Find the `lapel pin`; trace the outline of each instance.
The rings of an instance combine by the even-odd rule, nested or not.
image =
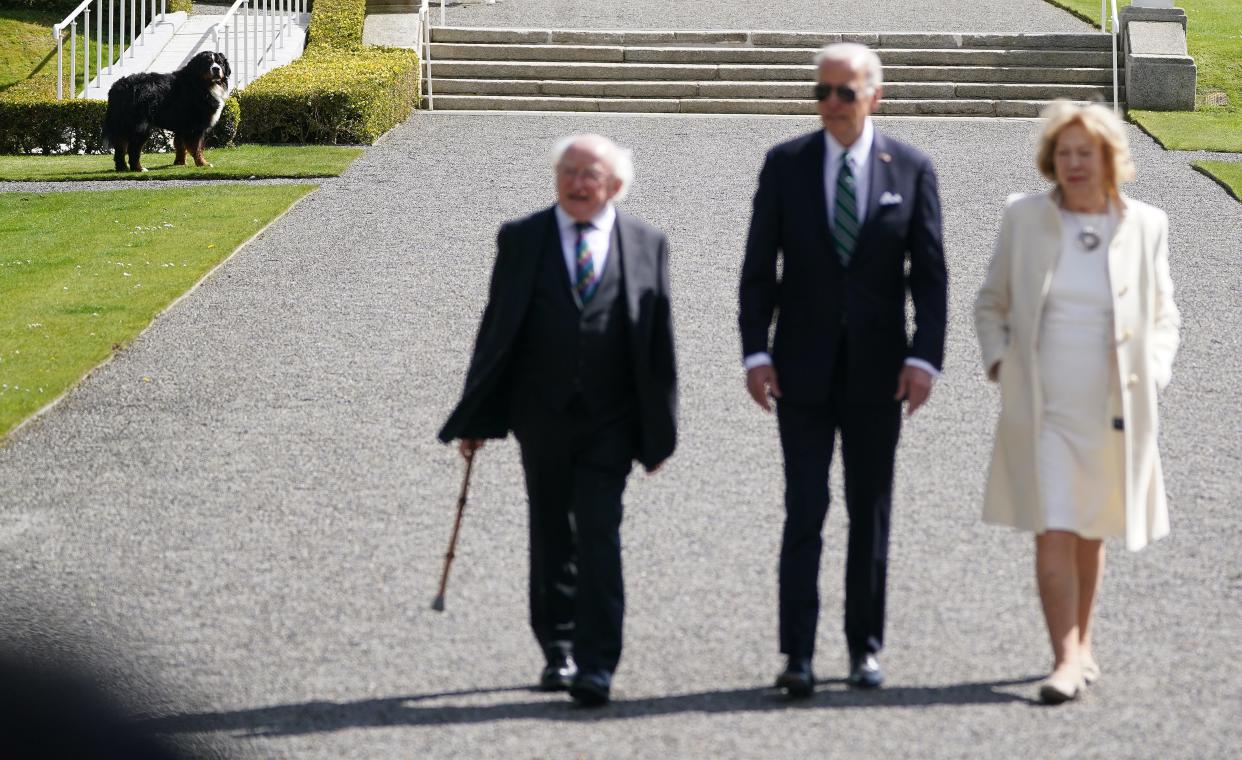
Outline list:
[[[892,161],[892,157],[890,153],[884,152],[878,153],[878,158],[883,162],[888,163]]]

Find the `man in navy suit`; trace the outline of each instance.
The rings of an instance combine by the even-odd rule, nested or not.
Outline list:
[[[789,659],[776,684],[794,697],[809,697],[813,691],[812,662],[819,608],[818,570],[829,498],[828,475],[836,431],[841,433],[849,529],[844,626],[850,657],[849,683],[856,688],[878,688],[884,678],[877,656],[883,645],[887,556],[894,461],[904,400],[911,415],[927,400],[942,363],[946,317],[947,285],[936,174],[926,154],[876,131],[870,117],[882,96],[882,69],[876,53],[859,44],[833,44],[818,52],[815,92],[823,129],[776,146],[768,153],[758,181],[741,276],[739,320],[749,394],[767,412],[774,397],[786,476],[786,511],[779,570],[780,649]],[[914,333],[907,337],[906,291],[914,302]]]

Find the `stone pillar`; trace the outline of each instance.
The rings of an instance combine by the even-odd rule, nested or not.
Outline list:
[[[1157,110],[1194,110],[1197,69],[1193,59],[1188,53],[1186,42],[1187,17],[1184,9],[1172,7],[1171,0],[1134,0],[1133,4],[1119,10],[1120,29],[1125,63],[1126,101],[1130,108]]]

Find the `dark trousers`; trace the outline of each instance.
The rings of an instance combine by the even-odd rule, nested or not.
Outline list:
[[[894,459],[899,435],[901,408],[899,402],[868,404],[849,403],[845,393],[846,351],[843,346],[836,359],[831,391],[826,403],[804,404],[778,401],[778,425],[785,466],[786,483],[785,502],[786,513],[779,568],[780,652],[793,657],[813,656],[819,609],[818,574],[823,541],[821,535],[829,504],[829,473],[835,432],[840,430],[849,531],[846,565],[844,630],[851,657],[880,651],[883,644],[886,578]]]
[[[529,410],[515,430],[520,446],[529,502],[530,565],[530,624],[544,655],[572,654],[582,670],[614,671],[621,655],[624,600],[619,529],[623,513],[622,496],[636,449],[635,420],[628,414],[599,419],[588,413],[580,403],[572,403],[567,411]]]

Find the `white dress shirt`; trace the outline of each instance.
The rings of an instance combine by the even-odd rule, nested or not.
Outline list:
[[[868,117],[858,138],[847,148],[839,143],[830,133],[825,130],[826,151],[823,169],[827,216],[830,229],[835,220],[836,187],[843,154],[848,154],[855,180],[856,211],[860,229],[865,221],[869,196],[871,173],[871,155],[874,142],[874,128],[872,120]],[[772,360],[768,352],[758,352],[744,357],[744,366],[747,371],[759,366],[772,365]],[[941,374],[933,365],[919,358],[908,357],[905,363],[919,368],[931,374],[934,379]]]
[[[610,250],[612,231],[616,218],[616,212],[613,204],[609,203],[590,221],[593,226],[584,231],[584,235],[593,263],[596,279],[601,278]],[[558,204],[555,209],[563,254],[571,287],[576,288],[576,252],[577,232],[576,221],[565,212]]]

